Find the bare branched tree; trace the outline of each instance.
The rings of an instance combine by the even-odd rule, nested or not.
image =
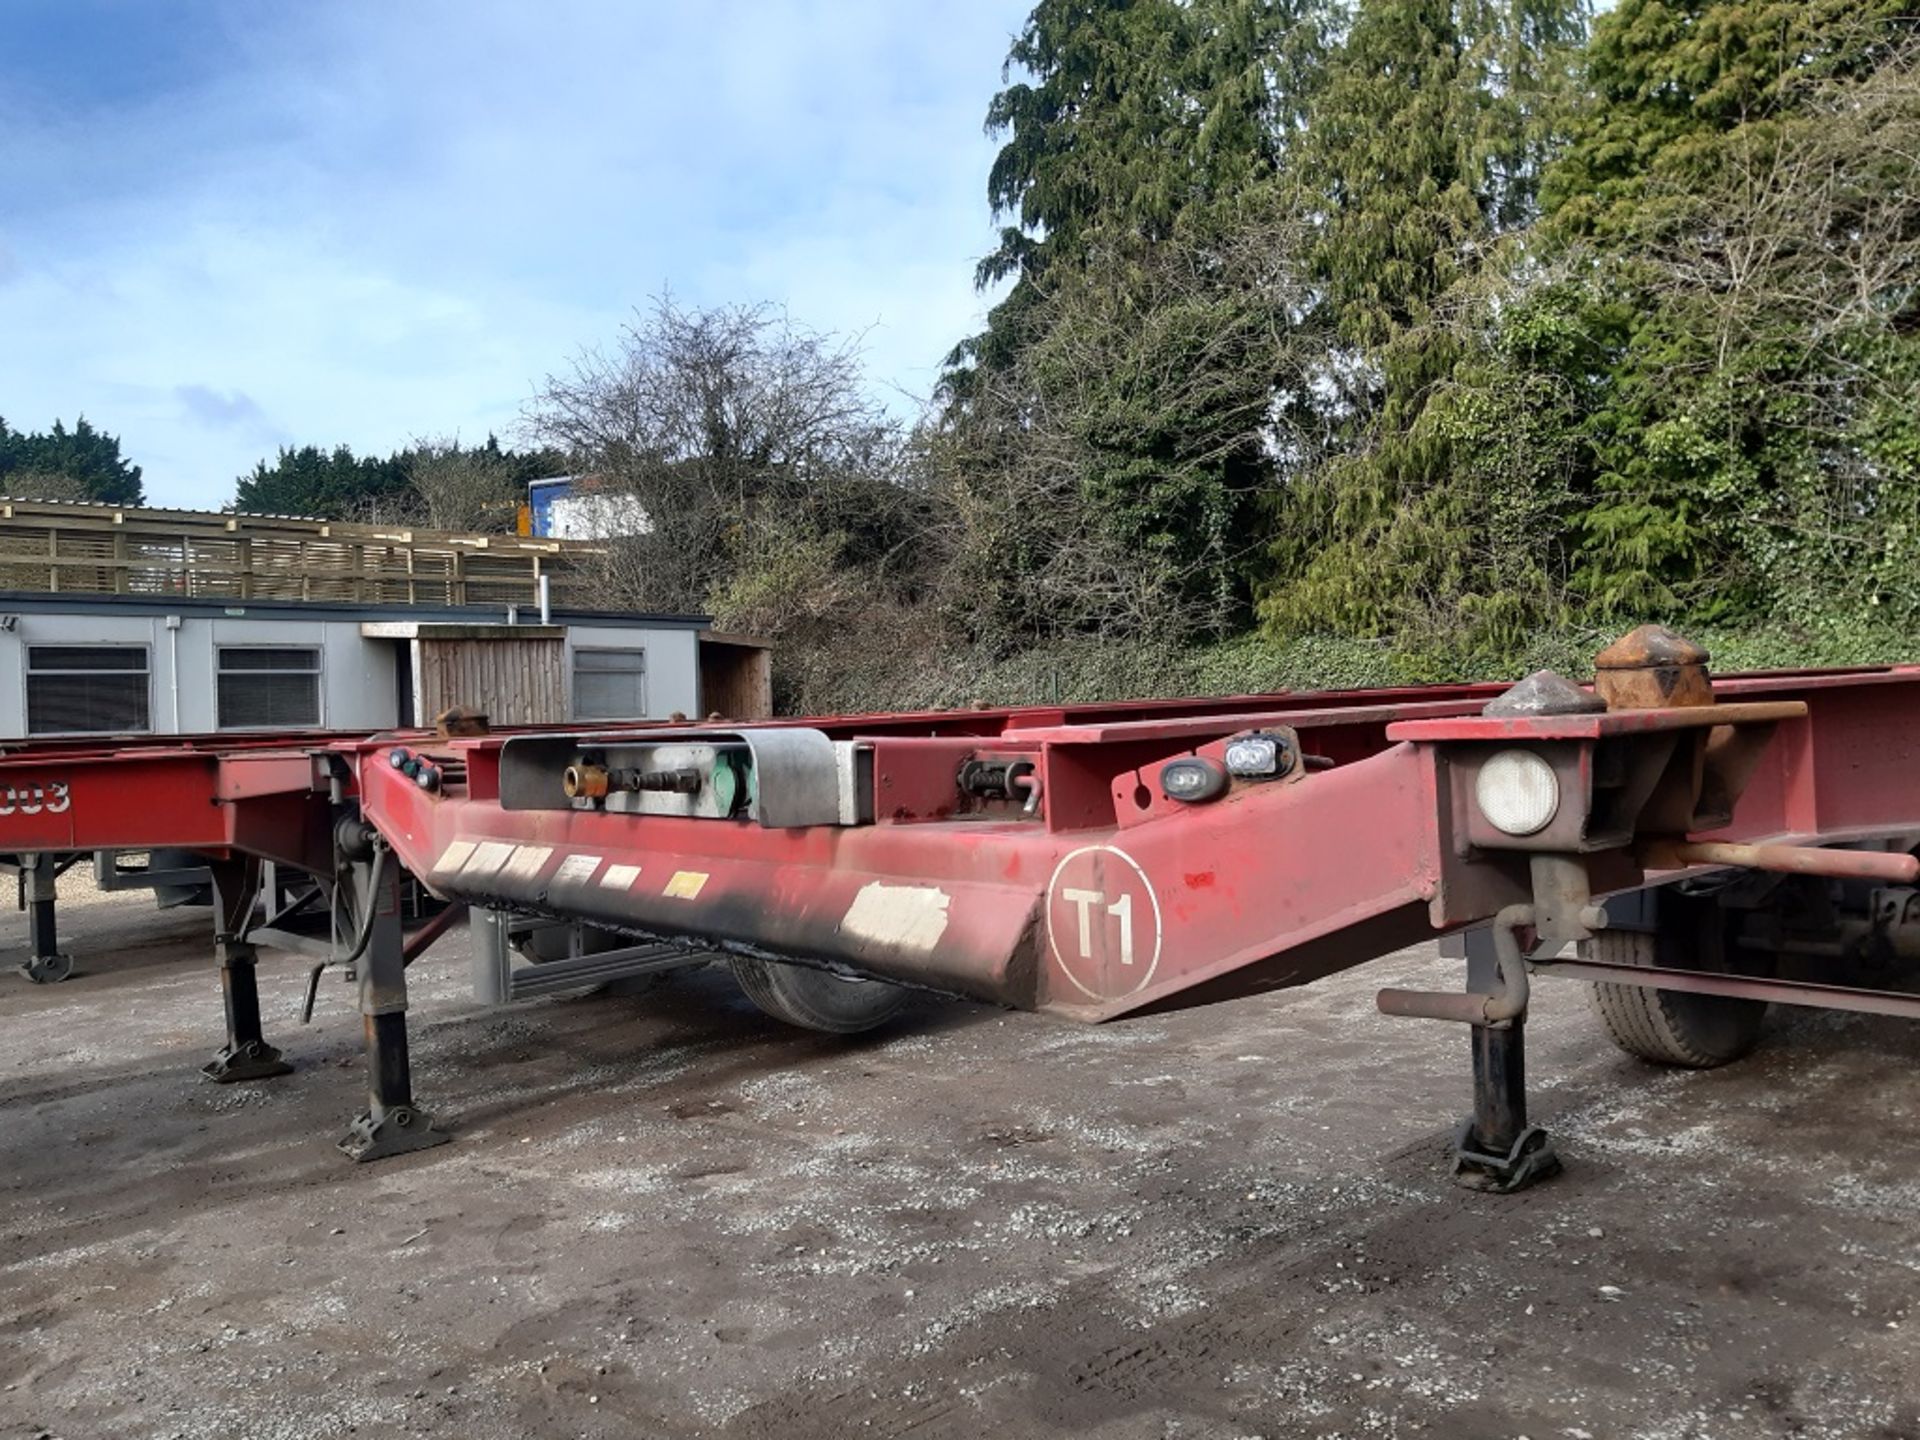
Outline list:
[[[858,340],[809,332],[769,305],[689,310],[664,296],[625,329],[612,350],[585,351],[565,373],[548,377],[525,417],[531,433],[570,456],[575,471],[606,494],[628,497],[646,524],[609,546],[608,592],[618,603],[640,608],[700,609],[737,585],[743,564],[778,552],[796,534],[829,541],[838,563],[854,566],[875,559],[897,543],[895,516],[908,497],[897,484],[901,429],[863,382]]]
[[[519,497],[513,467],[497,450],[461,446],[457,437],[419,438],[413,444],[408,474],[426,523],[436,529],[463,531],[501,530],[503,518],[510,521]]]

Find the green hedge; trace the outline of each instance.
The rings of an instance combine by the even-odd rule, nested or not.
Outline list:
[[[800,662],[798,675],[777,655],[787,713],[834,713],[988,705],[1068,703],[1200,695],[1231,695],[1286,690],[1354,688],[1466,680],[1514,679],[1535,668],[1551,667],[1573,678],[1589,678],[1593,654],[1616,637],[1614,632],[1567,630],[1538,636],[1525,647],[1523,663],[1496,666],[1357,640],[1311,635],[1278,640],[1257,633],[1190,648],[1082,641],[1033,648],[1008,657],[871,651],[865,664]],[[1694,627],[1687,636],[1709,648],[1715,672],[1920,661],[1920,636],[1896,628],[1833,625],[1808,629],[1780,626],[1736,631]]]

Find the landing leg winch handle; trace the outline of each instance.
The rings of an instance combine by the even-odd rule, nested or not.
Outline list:
[[[1492,993],[1419,991],[1391,988],[1379,990],[1375,1001],[1381,1013],[1398,1017],[1439,1019],[1481,1026],[1505,1026],[1524,1016],[1529,998],[1529,980],[1517,931],[1534,927],[1536,913],[1531,905],[1513,905],[1500,910],[1491,926],[1498,967],[1498,984]]]

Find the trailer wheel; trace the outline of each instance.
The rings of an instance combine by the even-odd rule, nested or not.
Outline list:
[[[1743,1057],[1758,1043],[1768,1005],[1762,1001],[1601,982],[1589,986],[1590,1001],[1613,1042],[1623,1051],[1654,1063],[1691,1068],[1713,1068]],[[1639,932],[1601,931],[1592,942],[1596,959],[1616,963],[1652,963],[1655,936]]]
[[[798,1027],[831,1033],[850,1034],[872,1029],[897,1016],[911,997],[905,988],[879,980],[847,979],[825,970],[734,955],[728,963],[744,994],[765,1014]]]

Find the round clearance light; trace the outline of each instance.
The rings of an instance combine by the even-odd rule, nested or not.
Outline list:
[[[1544,759],[1530,751],[1515,749],[1498,752],[1481,765],[1474,792],[1480,809],[1491,826],[1510,836],[1528,836],[1545,828],[1553,819],[1559,804],[1558,780],[1552,768]]]
[[[1159,775],[1163,794],[1169,799],[1190,803],[1198,803],[1218,798],[1228,787],[1228,775],[1221,766],[1212,760],[1196,756],[1177,759],[1164,765]]]
[[[391,751],[388,758],[392,767],[396,769],[402,769],[409,757],[409,752],[402,748],[396,748]]]

